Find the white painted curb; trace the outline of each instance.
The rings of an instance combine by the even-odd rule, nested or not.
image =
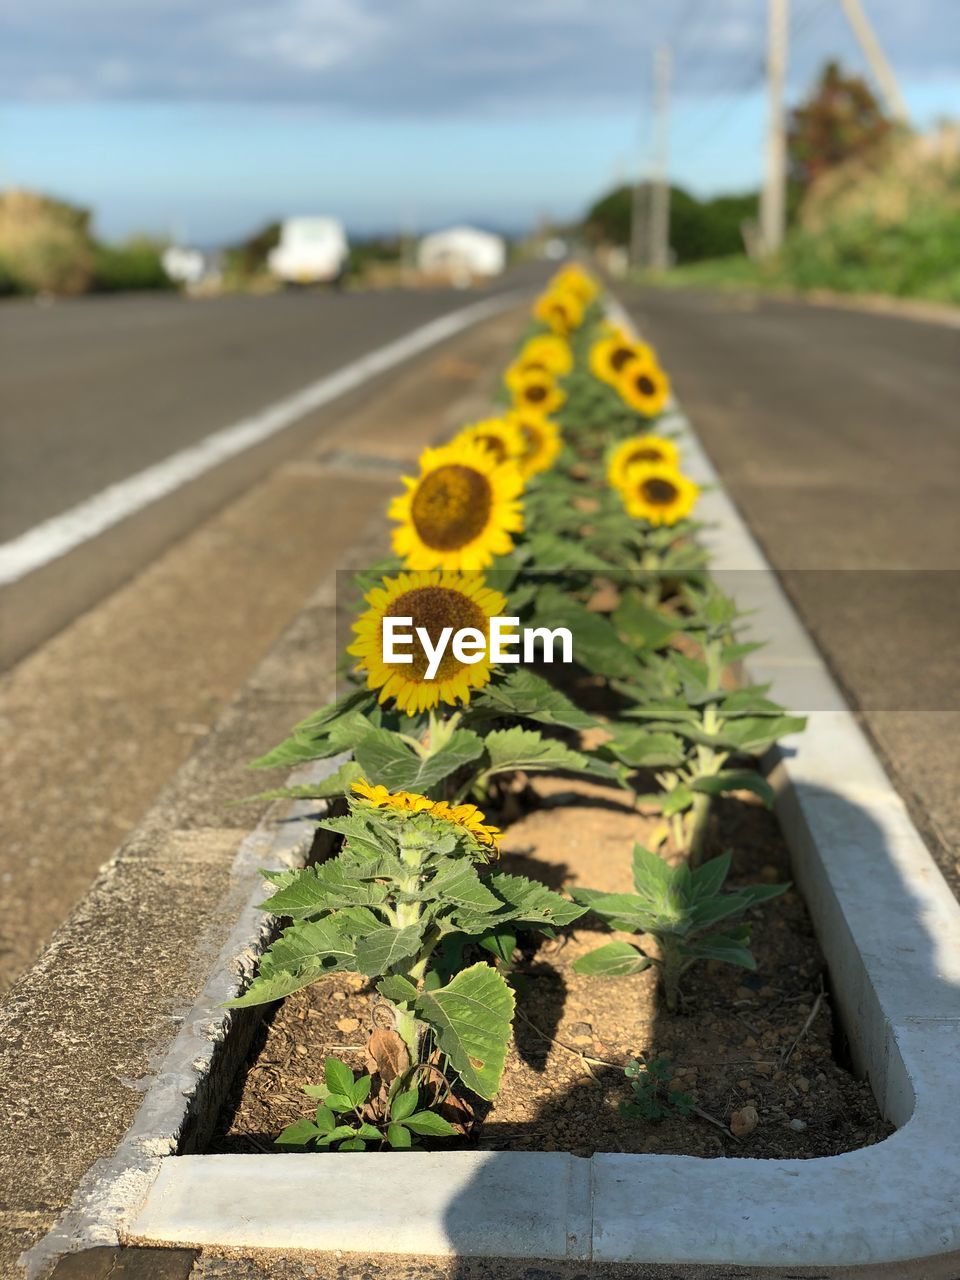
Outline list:
[[[772,682],[772,695],[796,710],[811,708],[809,729],[777,747],[773,768],[780,818],[800,885],[828,962],[837,1004],[857,1063],[868,1074],[882,1111],[900,1129],[878,1145],[830,1158],[783,1160],[599,1154],[588,1161],[557,1153],[392,1153],[163,1157],[125,1198],[113,1185],[113,1229],[130,1241],[399,1254],[592,1260],[610,1262],[788,1267],[863,1267],[867,1277],[882,1263],[941,1258],[960,1249],[960,909],[759,549],[717,479],[690,426],[677,411],[675,421],[684,431],[685,468],[709,490],[700,505],[716,572],[740,571],[739,604],[757,609],[753,632],[771,643],[748,663],[750,678]],[[75,1220],[72,1248],[90,1242],[96,1222],[96,1195],[86,1221]],[[922,1262],[902,1275],[928,1276]]]

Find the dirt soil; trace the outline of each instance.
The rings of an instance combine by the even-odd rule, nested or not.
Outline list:
[[[610,938],[588,919],[556,940],[535,942],[514,958],[517,1014],[500,1095],[484,1116],[475,1141],[483,1149],[568,1151],[584,1157],[599,1151],[777,1158],[826,1156],[872,1144],[892,1131],[880,1115],[868,1084],[857,1080],[842,1063],[821,956],[803,900],[793,890],[751,913],[756,973],[708,961],[688,972],[682,1011],[670,1016],[659,999],[654,971],[615,979],[578,976],[570,970],[573,960]],[[333,1054],[360,1071],[365,1041],[371,1030],[372,988],[359,974],[339,974],[287,998],[265,1025],[255,1060],[229,1100],[210,1151],[265,1152],[284,1126],[311,1111],[300,1087],[320,1080],[324,1055]],[[660,819],[639,815],[620,792],[564,778],[536,781],[536,803],[507,828],[504,842],[503,869],[540,878],[555,889],[574,884],[610,891],[631,891],[629,861],[633,841],[649,842]],[[788,855],[774,816],[747,795],[717,804],[708,853],[734,850],[730,887],[759,881],[789,881]],[[621,1115],[620,1105],[632,1096],[622,1065],[641,1056],[670,1059],[673,1085],[692,1097],[699,1111],[691,1117],[673,1115],[655,1123]],[[757,1125],[745,1135],[737,1122],[745,1108],[755,1108]]]

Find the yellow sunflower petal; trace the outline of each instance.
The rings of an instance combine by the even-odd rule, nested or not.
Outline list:
[[[619,444],[610,455],[607,470],[607,482],[614,488],[622,488],[629,467],[634,463],[659,464],[677,468],[679,461],[679,452],[676,446],[671,440],[651,434],[644,434],[631,437]]]
[[[673,466],[635,462],[628,466],[620,491],[627,513],[656,526],[673,526],[691,513],[699,495],[699,486]]]

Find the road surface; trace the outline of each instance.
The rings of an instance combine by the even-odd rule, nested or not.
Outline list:
[[[221,714],[308,599],[376,525],[376,558],[382,553],[384,510],[425,444],[486,412],[492,388],[525,319],[526,301],[500,312],[300,418],[271,437],[0,591],[7,654],[18,658],[0,680],[0,992],[30,963],[181,764],[201,745]],[[14,336],[15,358],[4,360],[0,397],[17,409],[5,422],[2,504],[13,536],[189,447],[435,318],[472,304],[475,295],[451,292],[428,295],[300,295],[191,304],[168,298],[91,301],[45,309],[0,306],[0,323]],[[269,725],[241,716],[249,737],[233,762],[223,759],[224,801],[215,819],[191,806],[182,823],[231,827],[256,821],[252,810],[227,808],[231,785],[239,796],[257,788],[242,767],[324,699],[315,677],[305,677],[292,701],[274,677]],[[311,652],[312,670],[333,671],[337,655]]]
[[[683,290],[633,290],[623,294],[631,314],[661,352],[681,402],[731,493],[875,742],[947,878],[960,890],[960,798],[956,782],[960,760],[960,492],[960,328],[873,313],[746,296]]]
[[[162,295],[83,299],[49,305],[16,303],[0,305],[0,544],[8,544],[111,487],[256,414],[426,324],[475,303],[483,294],[438,290],[349,293],[303,292],[198,300]],[[296,448],[299,438],[295,424],[255,447],[249,448],[110,530],[1,590],[0,667],[5,667],[50,636],[256,479],[268,464]],[[506,292],[544,274],[535,266],[508,275],[490,293]]]

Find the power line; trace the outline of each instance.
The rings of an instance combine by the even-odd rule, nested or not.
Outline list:
[[[698,131],[692,141],[680,146],[677,153],[686,158],[699,151],[706,142],[715,140],[717,132],[745,106],[750,94],[761,87],[766,77],[766,63],[759,51],[751,60],[745,75],[741,73],[727,89],[719,91],[720,103],[712,102],[703,104],[693,122],[704,121],[703,128]],[[792,43],[807,33],[814,23],[835,0],[812,0],[805,8],[795,10],[790,27],[790,39]]]

